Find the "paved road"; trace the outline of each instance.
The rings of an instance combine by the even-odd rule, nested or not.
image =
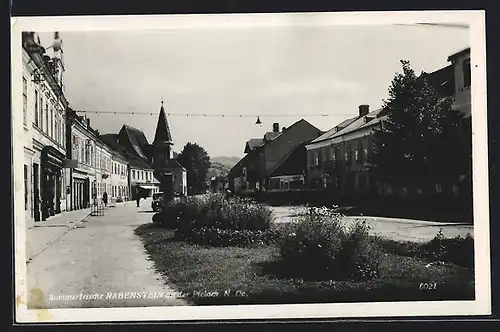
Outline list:
[[[443,233],[445,237],[465,236],[469,233],[473,236],[473,226],[456,223],[444,223],[396,218],[376,217],[363,216],[361,217],[345,217],[346,223],[351,223],[357,220],[366,220],[367,224],[371,226],[373,234],[377,234],[390,239],[401,241],[405,241],[424,242],[430,240],[442,229]],[[275,222],[292,222],[297,219],[297,215],[303,214],[307,211],[302,207],[272,207],[275,214]]]
[[[141,241],[133,232],[136,227],[151,220],[150,199],[142,202],[139,208],[134,205],[120,206],[106,209],[104,217],[88,217],[84,228],[77,228],[67,233],[35,257],[27,266],[29,308],[48,308],[119,307],[185,305],[184,301],[178,300],[173,296],[175,292],[163,283],[163,278],[156,274],[148,260]]]

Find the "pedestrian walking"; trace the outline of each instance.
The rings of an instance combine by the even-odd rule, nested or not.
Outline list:
[[[140,198],[140,192],[138,188],[137,187],[136,194],[136,199],[137,207],[139,207],[140,200],[141,196]]]
[[[105,192],[104,191],[102,198],[104,205],[107,206],[108,198],[108,194]]]

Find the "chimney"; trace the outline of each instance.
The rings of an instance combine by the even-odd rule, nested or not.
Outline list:
[[[359,117],[365,116],[365,115],[369,113],[369,105],[360,105],[359,108]]]
[[[273,132],[279,132],[279,123],[273,123]]]
[[[90,128],[90,118],[86,118],[88,128],[89,126]]]
[[[283,133],[286,129],[286,127],[282,127],[282,131]]]

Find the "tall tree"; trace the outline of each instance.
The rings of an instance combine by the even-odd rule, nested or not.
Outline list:
[[[195,143],[188,142],[184,147],[178,158],[179,163],[187,170],[187,177],[188,187],[192,189],[195,192],[202,192],[206,187],[206,176],[211,164],[209,156],[205,149]]]
[[[467,142],[460,125],[462,116],[456,111],[452,109],[452,98],[440,95],[427,80],[425,75],[417,76],[408,61],[401,61],[403,71],[394,77],[389,88],[389,98],[383,102],[383,112],[388,117],[375,132],[374,152],[370,160],[372,166],[371,170],[377,178],[388,184],[404,186],[446,184],[453,182],[465,171],[468,156],[466,150]]]

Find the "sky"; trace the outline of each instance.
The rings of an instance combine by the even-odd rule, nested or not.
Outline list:
[[[168,119],[174,142],[174,150],[179,153],[187,142],[196,143],[204,148],[210,156],[243,156],[245,142],[251,138],[260,137],[276,122],[282,127],[286,127],[303,118],[325,132],[349,117],[357,116],[359,104],[369,104],[371,111],[379,108],[387,96],[390,83],[396,72],[401,70],[400,59],[409,60],[416,72],[425,71],[430,72],[448,65],[448,56],[470,46],[468,29],[420,26],[387,25],[383,26],[348,26],[201,28],[137,31],[60,31],[64,51],[66,96],[73,109],[86,111],[91,120],[91,126],[103,133],[117,133],[124,123],[143,131],[150,142],[152,142],[162,99],[167,113],[172,113]],[[41,33],[42,44],[50,46],[52,34]],[[95,111],[116,112],[116,114],[90,114]],[[123,112],[148,113],[139,115],[123,114]],[[258,114],[263,125],[255,125]]]

